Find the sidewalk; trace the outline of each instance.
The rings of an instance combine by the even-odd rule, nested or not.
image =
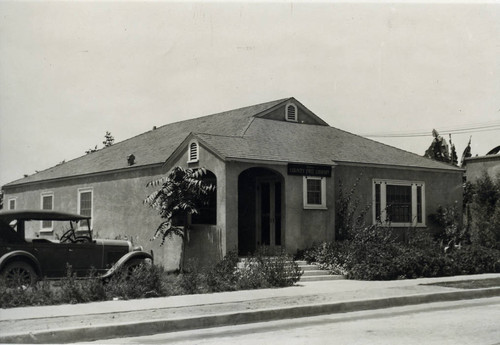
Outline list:
[[[87,341],[221,326],[353,311],[375,309],[406,305],[500,296],[500,287],[468,290],[426,284],[438,282],[500,278],[500,273],[476,275],[391,281],[359,281],[345,280],[310,282],[299,282],[296,286],[279,289],[252,290],[207,294],[178,296],[137,300],[96,302],[85,304],[0,309],[0,343],[63,343]]]

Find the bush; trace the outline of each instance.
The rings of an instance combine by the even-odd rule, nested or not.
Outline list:
[[[456,262],[459,271],[458,274],[476,274],[489,272],[490,273],[500,273],[500,250],[475,245],[471,245],[453,251],[448,255]]]
[[[54,292],[51,288],[50,283],[46,281],[41,281],[31,287],[10,288],[6,286],[4,281],[0,279],[0,308],[10,308],[28,306],[37,306],[50,304],[54,299]]]
[[[235,290],[239,287],[237,285],[238,277],[236,273],[236,267],[238,263],[239,259],[237,254],[235,251],[231,251],[218,263],[214,267],[208,271],[206,278],[209,289],[213,292],[226,291],[230,291]]]
[[[304,257],[308,257],[311,262],[317,262],[321,268],[333,270],[329,267],[341,267],[349,279],[372,280],[386,280],[427,277],[451,276],[449,275],[500,272],[500,250],[473,245],[457,248],[447,253],[434,241],[430,235],[423,231],[415,229],[406,243],[396,240],[391,229],[373,226],[357,232],[351,240],[338,243],[322,243],[304,251]]]
[[[253,257],[247,258],[237,271],[237,284],[240,289],[249,289],[273,287],[284,287],[293,285],[299,280],[303,273],[298,266],[293,260],[292,256],[288,255],[285,251],[270,251],[265,248],[259,248]]]
[[[500,249],[500,179],[496,179],[495,183],[485,171],[482,176],[472,185],[473,194],[471,199],[472,201],[466,205],[466,225],[470,235],[471,244]]]
[[[104,288],[105,294],[101,298],[97,298],[94,300],[103,300],[116,298],[123,299],[132,299],[154,297],[165,295],[166,288],[165,290],[163,283],[163,276],[166,275],[164,269],[160,266],[142,264],[132,269],[126,267],[116,274],[111,277],[105,284],[100,284]],[[95,288],[99,291],[99,285]],[[97,279],[93,281],[99,282],[100,280]]]
[[[149,265],[140,265],[136,267],[127,267],[105,281],[99,278],[95,272],[84,278],[77,278],[69,265],[66,278],[55,282],[41,281],[32,287],[22,288],[7,288],[4,283],[0,280],[0,308],[6,308],[30,305],[45,305],[69,303],[82,303],[115,299],[130,299],[224,291],[273,287],[281,287],[293,285],[300,279],[302,272],[289,255],[284,252],[272,253],[261,249],[255,256],[251,257],[238,269],[239,258],[235,252],[231,252],[212,268],[201,272],[196,261],[189,260],[182,272],[175,274],[169,274],[161,266]]]
[[[308,263],[314,263],[318,265],[320,269],[328,270],[333,274],[339,274],[343,275],[347,274],[346,264],[350,247],[348,241],[341,241],[337,242],[323,242],[314,246],[307,250],[303,251],[302,256]]]

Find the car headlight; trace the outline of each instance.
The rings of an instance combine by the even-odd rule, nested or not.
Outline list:
[[[133,251],[143,251],[143,247],[141,246],[137,246],[133,248]]]

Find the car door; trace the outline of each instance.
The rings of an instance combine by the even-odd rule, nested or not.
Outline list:
[[[71,265],[75,273],[79,276],[84,276],[88,275],[93,268],[98,272],[102,272],[103,268],[103,246],[94,241],[92,242],[76,243],[72,243],[68,245],[68,261]]]
[[[42,276],[50,278],[64,277],[67,273],[68,251],[68,245],[64,243],[57,243],[44,239],[33,239],[32,244],[32,252],[39,262],[42,270]]]

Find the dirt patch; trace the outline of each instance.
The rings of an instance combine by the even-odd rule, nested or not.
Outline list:
[[[427,284],[421,284],[424,285],[434,285],[439,286],[456,288],[465,289],[477,289],[481,288],[500,287],[500,278],[490,278],[492,279],[469,280],[458,281],[442,282]]]

